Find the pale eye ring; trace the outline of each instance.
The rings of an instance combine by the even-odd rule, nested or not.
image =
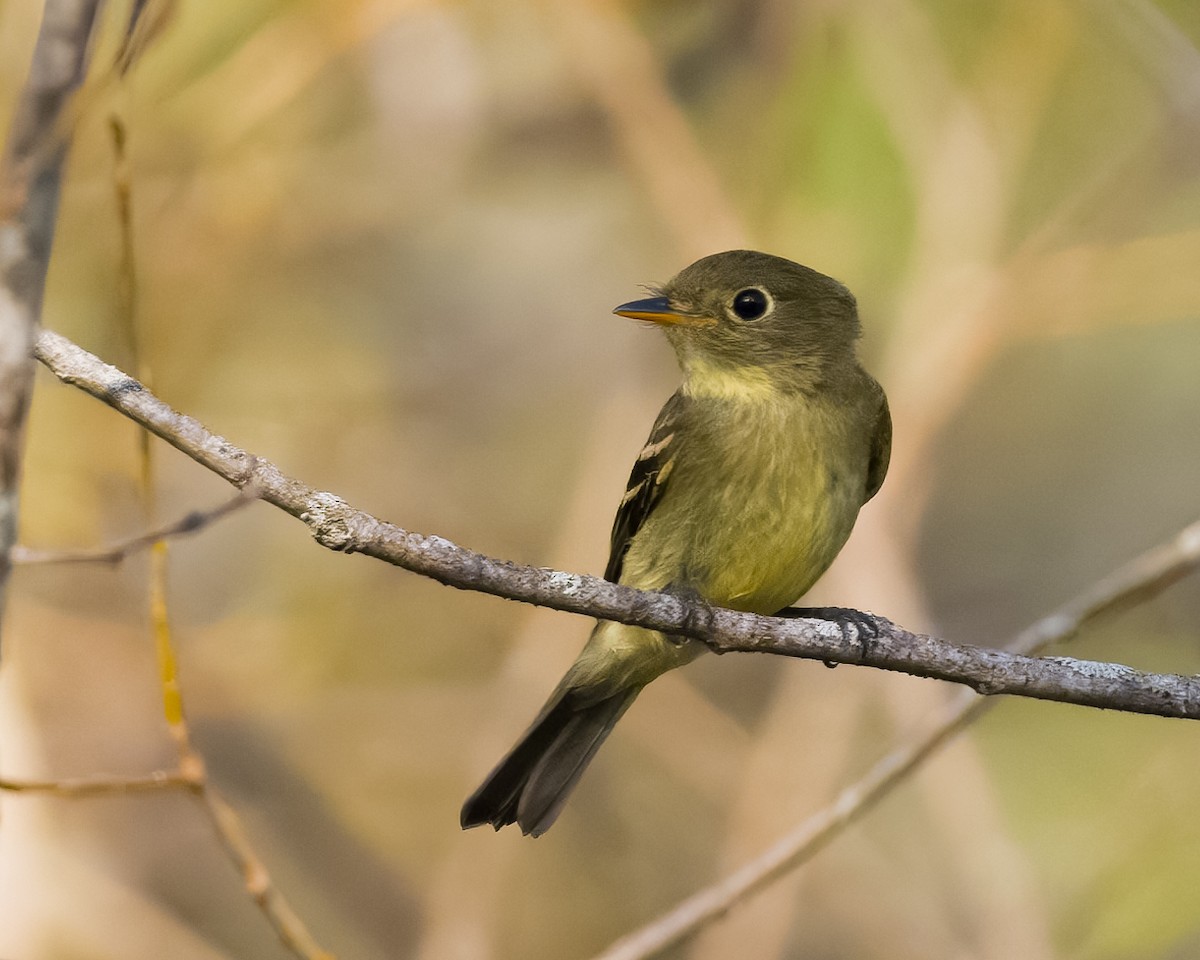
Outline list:
[[[769,294],[763,289],[756,287],[748,287],[735,294],[730,305],[730,309],[736,318],[743,321],[753,321],[758,320],[767,315],[773,307],[773,302]]]

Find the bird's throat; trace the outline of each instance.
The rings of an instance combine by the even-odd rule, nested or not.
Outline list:
[[[702,357],[693,355],[682,360],[684,379],[681,392],[694,399],[719,399],[740,401],[763,402],[776,401],[779,397],[779,382],[764,368],[746,366],[732,367],[715,364]]]

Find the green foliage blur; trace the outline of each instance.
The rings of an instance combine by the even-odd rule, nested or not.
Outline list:
[[[122,7],[112,7],[75,132],[43,322],[126,370],[143,369],[162,398],[285,471],[400,525],[520,562],[599,573],[628,467],[677,374],[661,338],[609,313],[699,255],[745,242],[841,278],[860,298],[866,360],[894,400],[894,472],[819,595],[965,642],[996,643],[1196,517],[1200,425],[1200,6],[1180,0],[842,0],[643,1],[215,0],[174,5],[163,32],[124,83],[103,77],[121,30]],[[458,804],[531,717],[586,635],[588,622],[448,589],[375,562],[321,550],[291,518],[257,504],[171,546],[170,601],[185,700],[197,744],[280,887],[325,947],[346,958],[585,958],[764,848],[904,738],[925,729],[948,692],[934,682],[769,658],[707,658],[652,687],[618,728],[554,830],[541,840],[457,829]],[[1200,770],[1192,724],[1008,700],[801,871],[668,956],[698,960],[794,958],[1180,960],[1200,955]],[[86,800],[5,795],[0,806],[0,955],[33,959],[286,957],[189,797],[166,794]],[[172,766],[147,615],[147,557],[116,566],[22,567],[10,585],[0,708],[0,771],[15,778],[134,775]],[[25,459],[21,541],[42,548],[103,544],[224,499],[225,485],[165,445],[155,444],[152,516],[140,492],[138,432],[115,413],[39,371]],[[1200,599],[1194,579],[1074,641],[1071,654],[1171,672],[1200,673]],[[122,308],[111,116],[127,124],[136,258],[135,349]],[[35,39],[40,3],[0,2],[0,119],[7,124]]]

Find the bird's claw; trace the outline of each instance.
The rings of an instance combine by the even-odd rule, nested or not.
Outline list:
[[[686,626],[701,626],[700,621],[711,621],[711,607],[702,595],[692,587],[678,584],[670,584],[663,589],[664,593],[677,597],[687,603]],[[692,640],[688,635],[664,634],[671,643],[682,646]]]
[[[836,607],[792,607],[780,612],[778,616],[789,618],[801,618],[825,620],[837,624],[841,632],[843,641],[847,643],[860,643],[865,652],[870,643],[881,635],[881,630],[877,620],[870,614],[852,608]]]

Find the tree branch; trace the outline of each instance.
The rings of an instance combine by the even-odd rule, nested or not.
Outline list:
[[[752,651],[875,667],[965,684],[988,696],[1004,693],[1132,712],[1193,719],[1200,718],[1200,678],[1139,672],[1126,666],[1060,657],[1035,658],[999,650],[955,644],[905,630],[880,617],[865,615],[866,625],[841,625],[826,620],[768,618],[712,607],[675,596],[643,592],[594,577],[525,566],[488,557],[441,538],[408,531],[356,509],[331,493],[316,490],[212,433],[193,418],[172,409],[135,380],[56,333],[41,332],[34,353],[58,378],[97,397],[239,488],[252,484],[261,498],[305,522],[318,543],[336,551],[364,553],[448,585],[574,613],[641,626],[702,641],[717,652]],[[1181,559],[1169,582],[1200,565],[1200,523],[1183,530],[1173,548]],[[1138,589],[1157,590],[1163,585],[1146,583]]]

